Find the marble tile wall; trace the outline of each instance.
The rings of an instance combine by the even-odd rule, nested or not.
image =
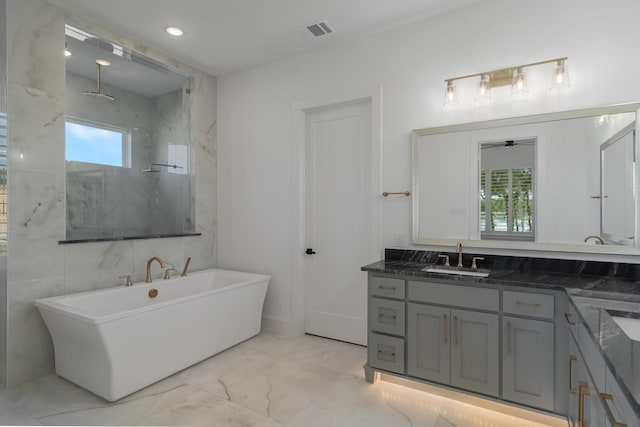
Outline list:
[[[131,274],[137,282],[144,277],[146,259],[157,254],[180,268],[188,255],[192,257],[191,270],[215,267],[216,209],[216,79],[163,56],[147,50],[134,42],[75,16],[67,15],[60,9],[42,0],[23,0],[7,3],[8,86],[9,152],[9,240],[7,294],[7,352],[5,385],[10,387],[53,371],[53,347],[47,330],[33,303],[39,298],[117,285],[119,275]],[[193,90],[189,100],[191,109],[191,140],[196,152],[193,160],[196,172],[192,179],[196,189],[196,231],[203,235],[177,238],[58,245],[58,241],[65,238],[65,175],[64,142],[65,73],[63,52],[65,20],[144,54],[185,74],[193,76]],[[154,278],[162,273],[154,270]]]

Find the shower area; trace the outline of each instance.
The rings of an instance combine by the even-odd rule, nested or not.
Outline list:
[[[193,168],[192,150],[189,144],[189,107],[190,79],[158,65],[148,58],[71,25],[66,25],[65,151],[66,165],[67,241],[120,238],[138,238],[189,234],[194,231]]]

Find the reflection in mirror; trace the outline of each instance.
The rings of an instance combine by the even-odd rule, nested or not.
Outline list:
[[[73,26],[66,25],[66,90],[65,95],[67,240],[80,240],[145,237],[187,234],[194,231],[193,151],[190,146],[189,99],[190,79],[174,72],[139,54]]]
[[[634,239],[635,212],[634,205],[635,159],[635,122],[627,126],[623,130],[601,145],[601,191],[600,195],[601,207],[602,237],[608,243],[628,245],[633,245]]]
[[[638,210],[636,162],[637,156],[633,140],[638,104],[623,105],[414,130],[412,154],[413,170],[413,242],[419,244],[452,246],[459,240],[472,247],[595,252],[628,254],[630,248],[637,248],[639,230],[635,222]]]
[[[535,147],[535,138],[528,139],[509,139],[502,141],[480,143],[480,235],[483,240],[499,240],[534,241],[534,213],[533,209],[534,193]]]

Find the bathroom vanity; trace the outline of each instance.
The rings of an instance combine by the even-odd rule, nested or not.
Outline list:
[[[415,380],[567,416],[572,425],[640,427],[640,342],[632,333],[633,325],[623,331],[619,325],[640,316],[640,282],[636,281],[637,265],[594,262],[536,259],[520,257],[485,256],[484,266],[492,270],[487,278],[426,272],[424,268],[437,263],[439,252],[388,250],[384,260],[362,267],[368,274],[368,361],[365,367],[366,380],[373,383],[381,373]]]

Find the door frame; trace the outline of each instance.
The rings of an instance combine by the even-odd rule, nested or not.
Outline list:
[[[357,103],[368,102],[371,109],[371,182],[370,195],[373,200],[371,235],[375,247],[371,249],[372,262],[383,256],[382,243],[381,184],[381,87],[376,87],[321,96],[310,100],[291,103],[292,123],[291,184],[291,242],[290,246],[291,272],[291,322],[289,330],[291,335],[300,336],[304,334],[305,303],[307,271],[304,250],[306,246],[306,210],[305,203],[306,183],[307,131],[307,113],[319,110]]]

